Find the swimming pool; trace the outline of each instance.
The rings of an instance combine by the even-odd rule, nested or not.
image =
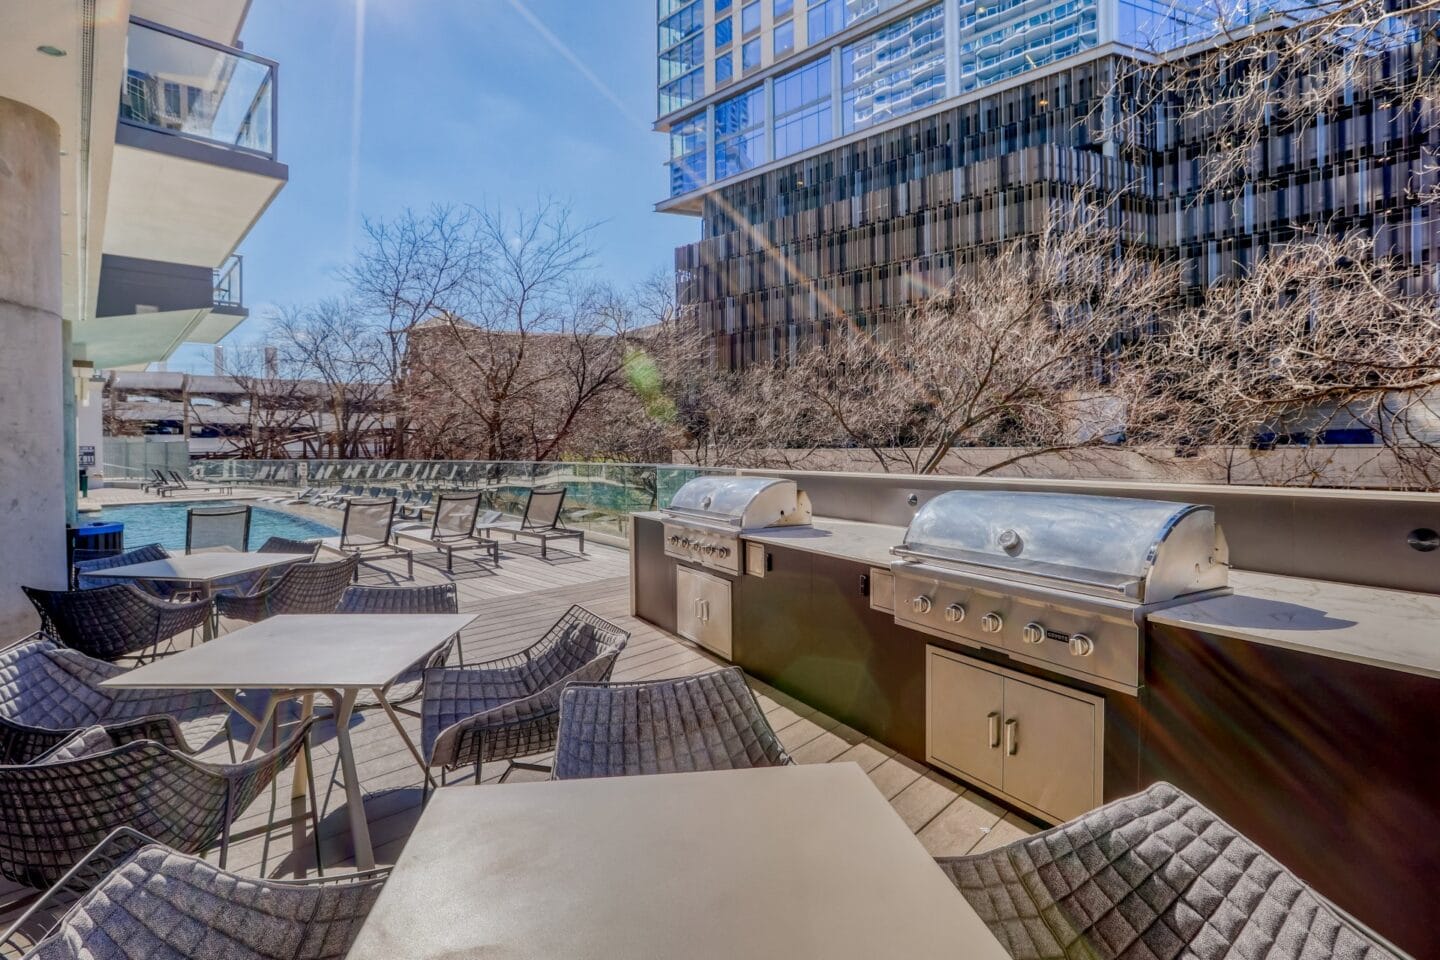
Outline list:
[[[151,543],[158,543],[170,550],[181,552],[185,549],[187,512],[191,507],[225,505],[228,501],[201,502],[151,503],[105,507],[97,514],[86,515],[86,522],[123,522],[126,549],[131,549]],[[273,535],[302,540],[337,535],[337,529],[300,517],[253,504],[249,542],[252,550],[257,548]]]

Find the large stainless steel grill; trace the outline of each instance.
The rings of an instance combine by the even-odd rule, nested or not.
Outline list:
[[[665,554],[729,573],[739,574],[741,561],[740,538],[744,532],[771,527],[803,525],[811,522],[811,509],[808,499],[791,480],[760,477],[701,477],[687,483],[675,494],[665,511]]]
[[[999,650],[1011,657],[1106,686],[1135,693],[1143,682],[1143,625],[1147,611],[1228,590],[1228,549],[1211,507],[1180,503],[1044,493],[953,491],[934,498],[916,513],[901,545],[895,548],[896,620],[907,626],[963,643]]]

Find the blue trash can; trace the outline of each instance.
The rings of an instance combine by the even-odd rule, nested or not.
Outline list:
[[[112,556],[124,552],[124,524],[117,522],[96,522],[86,526],[71,528],[71,563]]]

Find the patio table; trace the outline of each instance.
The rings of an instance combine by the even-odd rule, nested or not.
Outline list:
[[[509,960],[633,957],[737,958],[782,957],[869,960],[879,957],[1009,960],[1003,948],[859,767],[847,763],[620,778],[441,788],[430,800],[347,959],[503,957]]]
[[[218,550],[211,552],[176,556],[165,559],[110,568],[103,571],[104,578],[137,581],[178,583],[194,587],[201,599],[212,599],[217,584],[241,575],[263,571],[267,576],[274,570],[310,560],[311,556],[301,554],[261,553]],[[204,639],[209,642],[214,636],[213,617],[207,617],[204,627]]]
[[[475,614],[443,615],[349,615],[280,615],[104,681],[103,686],[120,689],[209,689],[256,727],[246,757],[252,753],[278,702],[296,696],[302,697],[304,717],[308,718],[317,691],[331,700],[357,867],[366,870],[375,864],[348,727],[359,692],[372,690],[425,775],[429,776],[424,760],[383,694],[383,689],[410,667],[447,642],[476,618]],[[257,717],[235,698],[236,691],[268,691],[272,694],[262,715]],[[301,757],[296,763],[292,796],[304,797],[308,777]]]

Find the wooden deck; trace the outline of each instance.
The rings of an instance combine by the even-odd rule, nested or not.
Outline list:
[[[589,545],[583,557],[552,545],[548,561],[540,558],[538,545],[504,543],[500,570],[457,556],[453,578],[445,573],[443,558],[416,555],[416,583],[437,583],[449,578],[457,584],[462,609],[480,616],[461,636],[466,664],[509,654],[530,644],[572,604],[581,604],[631,631],[631,639],[615,670],[614,679],[631,681],[688,675],[716,668],[721,662],[693,645],[630,616],[628,554],[607,546]],[[859,763],[930,852],[938,856],[981,851],[1031,832],[1037,827],[940,774],[913,762],[754,679],[751,685],[788,751],[801,763],[850,762]],[[352,737],[377,859],[381,865],[395,862],[420,813],[423,781],[419,768],[384,715],[376,711],[352,721]],[[261,799],[238,821],[228,867],[246,874],[279,877],[313,876],[314,860],[310,837],[297,826],[263,830],[273,811],[288,816],[290,775],[286,772],[276,796]],[[332,727],[323,723],[316,729],[316,779],[322,805],[321,854],[327,873],[353,869],[353,855]],[[451,778],[449,790],[506,789],[495,782],[506,766],[497,762],[484,767],[484,784],[476,788],[470,774]],[[362,568],[362,583],[404,585],[404,564],[391,561],[382,569]],[[419,720],[403,718],[412,736],[419,742]],[[546,775],[516,771],[510,780],[541,779]],[[206,755],[213,760],[229,759],[223,745]],[[9,895],[0,889],[0,903],[13,898],[13,887]]]

